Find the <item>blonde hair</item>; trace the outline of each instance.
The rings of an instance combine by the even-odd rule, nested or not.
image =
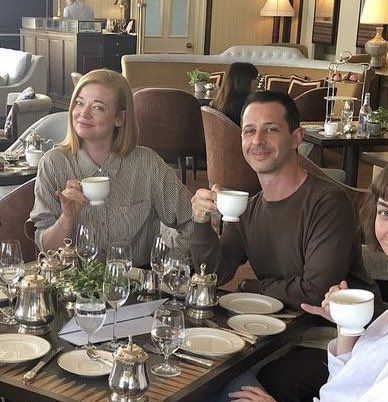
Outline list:
[[[121,127],[116,127],[113,137],[113,153],[119,156],[123,156],[127,155],[133,150],[137,143],[138,137],[138,128],[134,110],[133,98],[132,91],[127,80],[120,73],[105,69],[100,69],[91,71],[82,77],[77,84],[72,95],[69,108],[68,125],[67,135],[61,145],[65,150],[74,154],[81,148],[82,140],[77,134],[74,128],[72,120],[72,114],[76,100],[82,88],[89,84],[99,84],[110,89],[114,92],[116,99],[116,104],[117,112],[125,111],[125,116],[124,123]]]

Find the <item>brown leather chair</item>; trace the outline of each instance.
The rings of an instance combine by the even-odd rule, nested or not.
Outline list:
[[[201,109],[205,135],[208,183],[210,188],[215,183],[219,184],[223,187],[237,190],[246,191],[252,195],[258,192],[261,188],[256,174],[244,159],[241,148],[241,128],[238,126],[222,113],[208,106],[203,106]]]
[[[327,96],[327,87],[318,88],[309,90],[300,95],[294,99],[294,101],[300,113],[300,120],[304,122],[310,121],[321,122],[325,121],[326,113],[326,103],[325,96]]]
[[[171,158],[177,158],[183,183],[186,183],[186,163],[185,158],[189,156],[193,157],[193,167],[194,179],[196,179],[196,158],[203,156],[205,152],[203,127],[199,103],[194,96],[186,92],[180,90],[167,88],[146,88],[141,89],[134,93],[134,103],[135,111],[139,127],[139,144],[153,149],[167,161],[171,161]]]
[[[20,186],[0,200],[0,239],[16,239],[20,241],[21,245],[23,258],[25,262],[36,260],[36,251],[34,241],[27,237],[24,229],[24,225],[29,216],[34,204],[34,190],[35,178]]]

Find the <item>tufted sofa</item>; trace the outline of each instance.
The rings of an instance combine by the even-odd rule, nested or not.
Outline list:
[[[217,55],[183,55],[161,54],[129,55],[124,55],[121,60],[123,74],[128,80],[133,88],[142,87],[163,86],[186,87],[188,82],[186,73],[194,68],[210,72],[224,71],[228,65],[234,62],[249,62],[255,65],[262,75],[273,74],[288,76],[295,74],[301,76],[305,76],[309,79],[321,79],[328,76],[328,61],[308,59],[297,48],[277,46],[265,46],[246,45],[242,46],[234,46]],[[360,96],[361,85],[343,83],[337,89],[337,95],[343,95]],[[361,66],[351,65],[351,72],[363,73]],[[367,87],[374,74],[373,68],[367,76]],[[349,66],[340,66],[339,71],[349,70]]]
[[[0,48],[0,76],[6,79],[6,85],[0,86],[0,118],[4,118],[6,116],[7,104],[7,97],[9,93],[21,92],[27,87],[32,86],[35,92],[35,93],[47,94],[47,87],[48,65],[46,57],[34,55],[26,52],[10,49]]]

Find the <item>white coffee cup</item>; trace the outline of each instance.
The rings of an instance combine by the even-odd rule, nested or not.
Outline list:
[[[81,183],[82,189],[85,196],[90,202],[91,205],[104,205],[105,199],[109,193],[110,188],[109,177],[89,177],[82,180]]]
[[[239,216],[246,210],[249,194],[246,192],[240,191],[229,190],[225,191],[221,191],[217,193],[217,203],[216,201],[218,211],[223,215],[222,218],[223,221],[232,222],[239,222]]]
[[[324,123],[324,135],[328,137],[331,137],[336,135],[338,128],[338,122],[334,122],[330,121]]]
[[[27,164],[31,166],[36,167],[38,166],[39,162],[43,155],[43,151],[42,150],[32,149],[27,149],[25,152],[25,157]]]
[[[358,289],[344,289],[332,293],[329,298],[329,303],[330,313],[333,320],[340,328],[340,332],[344,335],[352,336],[361,335],[364,331],[364,326],[369,323],[373,316],[374,310],[374,294],[369,291]]]

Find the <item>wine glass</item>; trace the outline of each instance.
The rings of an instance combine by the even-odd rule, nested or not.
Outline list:
[[[152,270],[156,274],[158,278],[159,292],[161,298],[161,287],[165,273],[166,268],[165,264],[168,248],[164,240],[160,234],[155,237],[151,253],[150,262]]]
[[[131,244],[123,244],[113,243],[109,248],[107,254],[107,260],[106,258],[107,263],[111,262],[112,261],[120,261],[124,262],[126,267],[126,271],[129,272],[132,266],[132,248]]]
[[[24,261],[23,263],[21,248],[19,240],[8,240],[0,242],[0,279],[7,288],[7,294],[9,302],[10,315],[4,318],[3,323],[7,325],[15,325],[17,322],[14,317],[13,296],[13,288],[24,273]]]
[[[173,377],[179,375],[181,372],[180,368],[174,365],[169,365],[169,356],[181,346],[185,338],[185,333],[184,316],[182,311],[175,309],[171,310],[161,307],[154,312],[151,334],[152,339],[156,347],[161,351],[164,356],[164,362],[153,366],[150,371],[154,374],[165,377]]]
[[[184,308],[184,304],[177,300],[176,297],[178,293],[185,293],[185,289],[187,289],[188,284],[190,280],[190,268],[185,257],[183,252],[179,249],[173,246],[172,247],[167,254],[165,265],[166,271],[164,278],[164,282],[168,287],[170,289],[173,296],[173,299],[166,302],[165,306],[169,308],[176,308],[180,309]]]
[[[103,284],[103,298],[114,308],[114,319],[112,340],[104,345],[106,349],[113,351],[117,349],[122,344],[117,340],[116,333],[116,324],[118,307],[122,306],[128,298],[130,291],[129,280],[127,274],[127,268],[124,261],[116,260],[112,260],[107,263]]]
[[[91,342],[91,336],[95,334],[102,326],[105,320],[106,316],[106,306],[104,301],[99,298],[94,298],[96,297],[78,295],[76,300],[75,309],[75,318],[78,325],[87,335],[87,344],[82,348],[90,348],[95,349]]]
[[[98,251],[96,233],[93,226],[84,224],[80,224],[77,229],[76,240],[76,252],[81,261],[86,265],[93,260],[96,256]]]

